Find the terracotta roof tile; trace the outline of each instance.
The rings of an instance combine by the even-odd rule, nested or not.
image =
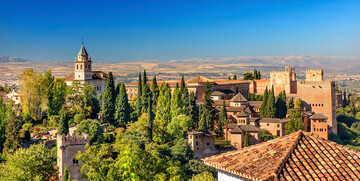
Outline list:
[[[249,100],[240,93],[236,94],[230,101],[231,102],[246,102]]]
[[[309,118],[314,119],[318,119],[316,120],[321,119],[328,119],[328,117],[321,113],[316,113]]]
[[[252,180],[360,180],[360,153],[335,143],[301,131],[282,137],[238,150],[225,153],[206,158],[203,160],[205,164],[228,173]]]

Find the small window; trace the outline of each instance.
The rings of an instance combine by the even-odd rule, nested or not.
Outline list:
[[[73,165],[78,165],[78,160],[77,159],[73,159]]]
[[[267,126],[269,126],[269,123],[267,123]]]
[[[198,142],[196,142],[196,146],[198,146]]]
[[[192,135],[190,135],[190,139],[192,139]]]
[[[208,142],[207,141],[206,146],[210,146],[210,143]]]
[[[280,124],[277,124],[278,129],[280,126]]]
[[[80,69],[82,70],[82,65],[80,65]]]

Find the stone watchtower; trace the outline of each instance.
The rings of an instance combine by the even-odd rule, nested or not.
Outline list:
[[[75,63],[74,61],[75,67],[75,71],[74,80],[84,81],[87,80],[91,80],[92,78],[92,73],[91,66],[92,62],[90,57],[90,60],[87,52],[83,44],[78,54],[77,58],[75,58]]]
[[[57,135],[57,164],[59,171],[59,179],[62,180],[62,177],[64,173],[65,165],[66,165],[70,174],[71,178],[71,180],[86,180],[81,177],[80,169],[82,165],[80,161],[75,158],[76,155],[79,151],[84,152],[86,149],[86,145],[90,143],[90,139],[88,135],[84,133],[80,134],[82,135],[69,135],[71,134],[65,135],[66,134],[61,135]]]
[[[306,70],[306,81],[323,81],[323,71],[322,69],[319,69],[315,70]]]

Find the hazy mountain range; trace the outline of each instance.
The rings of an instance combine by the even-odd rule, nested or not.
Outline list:
[[[17,57],[4,56],[0,56],[0,61],[1,63],[8,62],[26,62],[31,60],[29,60]]]
[[[239,73],[243,73],[247,71],[251,71],[255,68],[264,72],[268,72],[272,70],[282,70],[285,65],[295,67],[298,73],[303,71],[306,69],[324,69],[326,73],[360,73],[360,58],[345,58],[333,56],[316,56],[294,55],[289,55],[287,56],[254,56],[256,57],[245,56],[225,58],[196,58],[165,61],[153,60],[138,62],[116,62],[116,60],[111,62],[105,62],[101,60],[93,60],[93,64],[94,70],[99,70],[107,72],[111,70],[114,74],[121,75],[126,75],[129,73],[136,73],[141,70],[145,69],[149,72],[158,73],[218,73],[224,74]],[[21,58],[5,56],[0,56],[0,72],[18,72],[31,67],[38,71],[43,71],[49,69],[60,74],[67,74],[73,71],[73,62],[47,62],[31,61]]]

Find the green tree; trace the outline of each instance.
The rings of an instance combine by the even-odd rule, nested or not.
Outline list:
[[[166,141],[167,137],[166,129],[171,119],[171,90],[169,85],[163,82],[160,88],[160,90],[158,100],[158,104],[156,110],[156,114],[154,122],[154,124],[153,139],[158,143],[163,143]]]
[[[122,84],[118,95],[116,99],[115,114],[115,120],[121,125],[125,128],[126,128],[126,124],[130,122],[130,106],[128,100],[128,96],[126,92],[126,89],[124,84]]]
[[[289,110],[295,107],[293,98],[290,98],[290,99],[287,105],[287,109],[289,109]]]
[[[243,146],[246,147],[250,146],[249,132],[248,134],[247,130],[245,133]]]
[[[154,76],[152,80],[151,91],[152,92],[152,96],[153,108],[156,108],[158,98],[159,94],[159,85],[158,87],[156,76]]]
[[[6,139],[6,128],[7,122],[6,117],[7,111],[8,113],[7,109],[11,109],[11,104],[6,105],[3,101],[3,100],[0,96],[0,148],[3,148],[3,145]],[[31,116],[30,117],[31,119]]]
[[[296,108],[291,109],[289,115],[289,121],[286,125],[285,127],[286,129],[285,133],[287,134],[291,134],[292,133],[300,130],[304,130],[304,114],[302,110],[303,108],[302,104],[302,100],[300,98],[296,103]]]
[[[152,108],[152,103],[151,98],[148,103],[148,114],[147,112],[148,116],[148,141],[151,142],[152,142],[153,138],[153,120],[154,118]]]
[[[6,139],[4,144],[4,148],[3,152],[6,154],[12,154],[19,148],[21,144],[20,145],[19,131],[20,131],[19,127],[19,123],[15,116],[15,113],[11,110],[13,109],[7,109],[6,115],[6,119],[5,117],[7,123],[5,131]]]
[[[71,179],[69,178],[71,178],[70,175],[70,174],[66,165],[65,164],[64,172],[63,176],[62,181],[71,181]]]
[[[83,114],[86,116],[93,116],[97,114],[99,110],[99,102],[97,98],[96,99],[96,94],[95,87],[86,83],[81,83],[78,81],[73,81],[71,85],[70,87],[69,85],[67,92],[68,92],[68,96],[66,98],[66,106],[65,104],[68,113],[72,115],[79,114]]]
[[[253,80],[254,79],[254,75],[250,72],[246,72],[245,74],[244,72],[244,76],[243,80]]]
[[[55,115],[59,115],[59,113],[61,109],[63,104],[65,103],[66,97],[67,85],[66,87],[65,80],[63,79],[55,78],[50,84],[48,88],[47,97],[47,115],[50,116]]]
[[[269,132],[269,131],[265,129],[261,129],[260,133],[260,137],[261,141],[265,142],[269,140],[275,139],[277,137],[273,135]]]
[[[104,91],[102,95],[102,99],[103,103],[101,109],[102,119],[110,124],[112,124],[114,123],[115,105],[115,98],[114,81],[113,77],[112,72],[109,72],[107,80],[105,86]]]
[[[202,131],[207,130],[208,130],[207,124],[206,121],[206,115],[204,113],[204,109],[202,105],[200,105],[199,108],[199,118],[198,129]]]
[[[69,132],[69,130],[68,117],[66,112],[65,112],[61,114],[59,123],[58,130],[57,134],[61,135],[65,134],[66,136]]]
[[[259,78],[258,77],[257,78],[258,74],[256,69],[254,69],[254,71],[253,75],[255,80]]]
[[[217,136],[221,137],[223,135],[223,131],[222,127],[228,122],[227,111],[225,103],[225,100],[223,100],[223,103],[221,111],[219,115],[218,124],[218,132],[221,134]]]
[[[1,178],[4,180],[49,180],[57,178],[57,168],[53,166],[56,165],[56,153],[54,149],[51,150],[46,148],[43,144],[35,144],[30,146],[30,148],[23,148],[19,149],[12,155],[8,155],[7,161],[4,165],[3,169],[1,169]]]
[[[187,111],[189,116],[191,117],[192,122],[192,126],[193,128],[197,128],[198,119],[199,115],[197,106],[196,105],[196,100],[195,93],[192,91],[191,91],[189,99],[189,102],[188,111]]]
[[[283,91],[277,96],[276,107],[276,117],[279,118],[285,118],[287,113],[286,99],[286,95],[285,91]]]
[[[182,104],[183,106],[181,98],[181,92],[180,92],[178,84],[176,84],[176,86],[173,92],[171,99],[171,111],[170,109],[171,115],[172,117],[176,117],[176,116],[181,114],[182,112],[182,107],[183,109]]]
[[[104,138],[103,134],[104,132],[102,128],[100,126],[99,122],[89,119],[85,121],[82,121],[78,126],[76,133],[77,134],[85,133],[89,135],[91,144],[99,144],[104,142]]]
[[[233,76],[233,80],[237,80],[237,77],[235,73]]]
[[[275,118],[276,116],[276,107],[275,102],[274,89],[273,86],[268,95],[267,106],[266,104],[267,108],[267,113],[266,117],[271,118]]]
[[[41,73],[37,74],[38,73],[34,72],[32,68],[30,68],[21,73],[18,78],[19,82],[19,86],[20,90],[23,94],[21,96],[22,108],[24,113],[30,113],[31,117],[35,120],[40,120],[42,116],[43,107],[42,106],[44,102],[44,88],[43,81],[44,77]]]
[[[142,107],[141,109],[142,104],[141,100],[142,96],[142,85],[141,76],[141,72],[139,72],[138,84],[137,91],[136,109],[137,116],[140,116],[141,115]]]
[[[184,164],[188,163],[193,157],[193,155],[192,151],[189,147],[187,139],[180,137],[174,142],[176,142],[175,145],[170,148],[171,154],[173,160],[177,160]]]
[[[191,181],[217,181],[216,177],[215,179],[214,177],[210,172],[204,171],[206,172],[200,173],[192,177]]]
[[[173,117],[171,121],[168,125],[167,128],[167,132],[170,136],[171,138],[176,139],[185,138],[185,137],[190,129],[192,125],[191,119],[190,117],[185,115],[186,114],[181,114],[174,117]]]
[[[267,107],[268,97],[268,90],[266,86],[266,89],[265,89],[262,101],[260,112],[260,116],[261,118],[265,118],[267,115],[267,109],[268,105]]]
[[[117,82],[115,88],[115,98],[117,98],[117,97],[120,92],[120,91],[122,84],[121,82]]]
[[[213,128],[213,109],[212,104],[213,102],[211,98],[211,87],[209,82],[207,80],[205,90],[205,95],[203,101],[204,102],[203,107],[202,113],[204,117],[205,121],[206,119],[207,128],[212,130]]]
[[[152,98],[152,93],[148,85],[146,84],[144,86],[143,84],[142,92],[142,96],[141,98],[142,104],[141,103],[142,113],[146,113],[148,109],[149,102]]]

